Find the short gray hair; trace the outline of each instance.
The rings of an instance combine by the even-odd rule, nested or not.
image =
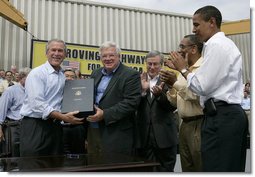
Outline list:
[[[116,49],[116,54],[120,56],[121,54],[121,49],[120,48],[115,42],[111,41],[107,41],[102,44],[101,45],[99,49],[99,54],[101,55],[102,50],[106,48],[111,48],[112,47]]]
[[[23,68],[22,67],[19,71],[19,75],[20,79],[21,79],[27,76],[31,70],[31,68],[27,67]]]
[[[46,53],[47,53],[49,49],[49,45],[53,42],[63,43],[64,47],[65,54],[66,52],[67,54],[67,49],[66,44],[63,40],[59,39],[52,39],[48,41],[46,45]]]
[[[146,55],[146,62],[147,60],[147,59],[153,57],[160,56],[160,62],[162,66],[164,62],[164,55],[160,52],[156,50],[153,50],[151,51]]]

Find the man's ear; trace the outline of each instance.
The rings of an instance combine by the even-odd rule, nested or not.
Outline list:
[[[211,17],[209,21],[210,23],[211,28],[212,27],[216,26],[216,21],[215,17]]]

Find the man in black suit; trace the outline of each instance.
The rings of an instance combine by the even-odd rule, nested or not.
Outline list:
[[[102,44],[99,50],[103,67],[100,68],[93,71],[91,77],[95,79],[95,92],[96,114],[88,117],[87,119],[90,123],[88,131],[88,153],[112,152],[117,153],[122,153],[130,155],[133,151],[134,147],[134,126],[135,112],[137,109],[140,102],[141,94],[141,88],[140,77],[138,72],[124,65],[120,62],[121,54],[120,56],[121,49],[113,42],[108,41]]]
[[[138,149],[138,153],[142,156],[148,159],[153,160],[161,164],[160,168],[154,169],[157,171],[169,171],[173,172],[176,160],[177,148],[177,126],[174,120],[174,116],[173,112],[176,108],[170,104],[167,98],[166,93],[168,89],[164,84],[160,82],[159,74],[164,60],[164,56],[160,52],[156,51],[151,51],[146,55],[146,59],[147,73],[143,72],[141,76],[142,90],[142,97],[140,105],[138,109],[137,127],[137,131],[140,136],[138,137],[140,141],[137,145]]]

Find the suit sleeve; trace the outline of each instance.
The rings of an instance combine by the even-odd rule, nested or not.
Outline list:
[[[173,111],[177,108],[171,104],[167,97],[167,93],[168,89],[166,86],[163,88],[163,91],[161,95],[156,98],[156,100],[162,107],[163,108],[170,111]]]

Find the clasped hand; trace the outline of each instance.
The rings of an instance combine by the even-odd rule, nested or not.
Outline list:
[[[167,66],[172,69],[176,70],[180,72],[182,69],[187,68],[188,64],[188,54],[187,52],[184,59],[183,57],[180,53],[173,51],[169,53],[169,59],[164,62],[166,66]]]
[[[96,114],[88,116],[86,120],[90,122],[98,122],[102,120],[103,120],[103,110],[99,108],[95,105],[96,106],[94,106],[96,110]]]
[[[172,87],[173,85],[177,80],[176,74],[174,72],[166,70],[161,70],[160,73],[160,78],[161,82],[163,82],[169,86]]]

